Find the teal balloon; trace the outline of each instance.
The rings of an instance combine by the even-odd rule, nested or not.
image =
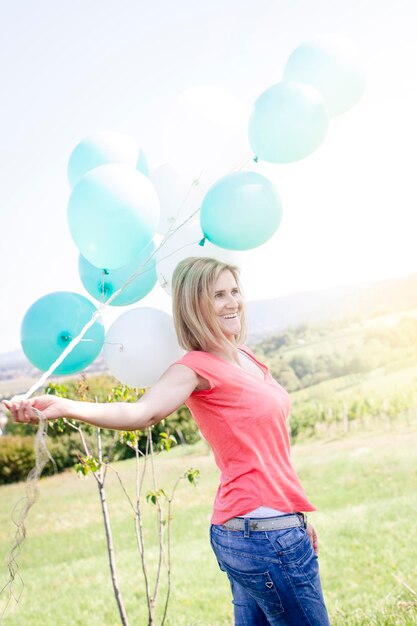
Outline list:
[[[142,173],[147,176],[149,175],[149,169],[146,157],[138,143],[131,137],[125,134],[113,131],[101,131],[85,138],[76,145],[70,156],[68,164],[68,179],[72,188],[76,185],[82,176],[92,169],[107,164],[123,164],[137,169]]]
[[[249,122],[249,138],[252,149],[257,157],[265,161],[275,163],[287,163],[296,161],[306,157],[316,150],[325,138],[328,128],[328,115],[321,95],[312,87],[298,83],[283,82],[274,85],[262,93],[256,101]]]
[[[345,112],[357,103],[365,90],[365,75],[362,65],[358,48],[354,42],[340,35],[332,35],[304,43],[297,47],[290,56],[284,70],[284,79],[288,81],[296,81],[310,85],[320,92],[323,98],[330,116],[336,116]]]
[[[133,168],[117,163],[96,168],[87,173],[78,183],[73,190],[68,205],[68,221],[71,234],[80,252],[90,263],[99,268],[116,269],[134,261],[152,240],[159,221],[159,200],[157,194],[148,178]]]
[[[42,371],[47,371],[68,345],[80,332],[85,325],[97,311],[96,307],[84,297],[76,293],[68,292],[54,292],[42,297],[33,303],[24,316],[21,327],[21,345],[26,356],[33,365]],[[105,331],[101,320],[99,317],[87,332],[81,341],[67,356],[53,373],[57,375],[67,375],[79,372],[92,363],[101,351],[104,341]]]
[[[276,231],[281,221],[282,209],[280,197],[274,185],[265,177],[255,172],[248,172],[244,171],[231,174],[222,178],[211,187],[204,198],[200,212],[201,227],[205,237],[214,244],[220,247],[233,250],[246,250],[254,248],[264,243],[271,238]]]
[[[130,277],[139,272],[139,276],[129,283],[115,299],[109,304],[112,306],[126,306],[134,303],[144,298],[155,286],[157,279],[156,264],[154,256],[149,261],[149,257],[155,252],[156,248],[152,241],[143,251],[135,261],[118,269],[113,270],[101,269],[90,264],[81,254],[79,258],[79,272],[81,280],[88,293],[101,303],[105,303],[117,290],[123,286]]]

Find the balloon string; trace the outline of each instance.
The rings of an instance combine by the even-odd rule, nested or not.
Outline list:
[[[91,319],[87,322],[76,337],[72,339],[66,348],[51,365],[47,371],[34,383],[26,393],[18,398],[22,400],[26,400],[32,396],[39,388],[43,386],[47,379],[81,341],[86,333],[94,324],[100,316],[101,312],[105,310],[117,297],[125,289],[137,278],[143,274],[143,269],[152,259],[155,255],[177,231],[194,218],[200,210],[200,206],[187,218],[179,225],[175,227],[175,223],[179,215],[193,188],[199,184],[203,170],[197,178],[193,180],[186,194],[179,207],[177,216],[165,235],[159,245],[139,268],[137,272],[133,273],[122,285],[122,286],[111,295],[109,299],[99,305],[98,310],[93,314]],[[189,245],[193,245],[199,242],[193,242],[183,246],[179,249],[160,259],[161,260],[168,258],[179,250],[183,249]],[[242,163],[238,169],[244,167],[250,158],[246,154]],[[104,290],[103,280],[104,278],[104,271],[102,278],[103,292]]]
[[[159,245],[131,276],[123,283],[121,287],[112,294],[106,302],[101,303],[90,319],[83,327],[78,335],[71,340],[64,350],[38,380],[34,382],[28,391],[24,394],[15,398],[21,400],[27,400],[43,385],[55,370],[81,341],[86,333],[94,324],[99,319],[100,315],[118,296],[126,288],[143,273],[143,269],[174,234],[188,222],[199,212],[200,208],[197,208],[189,217],[176,227],[172,225]],[[186,196],[190,194],[191,190],[195,184],[194,180]],[[170,257],[175,252],[173,252],[160,260]]]
[[[192,181],[192,182],[186,194],[180,204],[177,210],[176,215],[168,231],[169,232],[174,225],[180,216],[186,202],[192,191],[195,187],[199,185],[201,177],[203,173],[203,171],[201,171],[198,177]],[[193,215],[200,210],[198,208],[197,211],[195,211]]]
[[[243,158],[238,165],[238,166],[235,167],[233,171],[239,171],[243,169],[249,162],[256,159],[252,153],[251,152],[247,152]]]
[[[24,583],[19,571],[19,566],[17,560],[20,554],[26,535],[26,519],[30,510],[36,501],[38,496],[38,491],[37,484],[47,462],[51,460],[56,468],[55,462],[49,452],[47,446],[47,421],[39,410],[34,409],[39,420],[39,426],[35,438],[35,465],[28,475],[25,486],[25,494],[15,505],[11,513],[12,520],[16,527],[14,542],[7,559],[7,566],[9,574],[9,579],[0,591],[0,595],[8,591],[8,597],[4,606],[0,614],[0,625],[5,612],[12,598],[18,603],[23,592]],[[16,579],[20,581],[21,587],[19,591],[15,594],[14,585]]]
[[[199,207],[179,225],[175,226],[176,221],[193,188],[199,184],[203,172],[200,172],[199,178],[193,180],[185,196],[180,205],[177,216],[165,235],[159,245],[138,269],[138,271],[134,273],[123,283],[121,287],[112,294],[109,299],[99,305],[98,309],[84,326],[78,335],[74,337],[65,349],[51,365],[47,371],[34,383],[26,393],[19,397],[19,399],[26,400],[32,396],[46,381],[55,370],[81,341],[85,334],[94,324],[100,316],[101,312],[105,310],[118,296],[125,289],[144,272],[143,268],[150,262],[155,255],[178,230],[193,219],[201,209]],[[180,248],[159,259],[164,260],[172,255],[188,246],[199,242],[199,241],[186,244]],[[251,160],[252,156],[247,153],[237,170],[241,169]],[[103,292],[104,290],[104,271],[102,278]]]
[[[7,565],[9,573],[9,579],[0,591],[0,597],[5,591],[9,594],[4,607],[0,614],[0,624],[12,598],[18,603],[23,592],[24,583],[19,571],[18,559],[26,536],[26,519],[30,510],[36,501],[38,493],[37,485],[46,464],[50,459],[56,468],[55,462],[48,450],[46,441],[47,437],[47,421],[39,410],[33,408],[39,420],[39,424],[35,439],[35,465],[28,475],[25,487],[25,496],[17,502],[12,512],[12,520],[16,527],[15,539],[7,560]],[[72,350],[82,341],[95,341],[83,338],[84,335],[100,316],[101,311],[105,310],[126,287],[146,270],[142,269],[171,237],[177,231],[198,213],[199,208],[181,224],[175,228],[171,226],[160,244],[133,275],[129,277],[125,282],[106,302],[101,304],[99,308],[85,325],[77,336],[73,339],[50,367],[30,388],[26,393],[20,396],[16,396],[12,399],[26,400],[38,390]],[[17,579],[21,582],[21,590],[16,594],[14,590],[14,584]],[[16,518],[15,515],[22,502],[23,506]],[[188,196],[196,181],[194,181],[187,195]],[[123,344],[115,344],[122,348]],[[170,257],[173,252],[164,258]]]

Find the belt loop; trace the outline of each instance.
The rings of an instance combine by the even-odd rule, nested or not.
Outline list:
[[[307,515],[305,513],[301,512],[300,511],[299,515],[302,518],[303,526],[306,530],[307,528]]]
[[[245,519],[244,517],[244,536],[245,538],[250,537],[250,519],[246,517]]]

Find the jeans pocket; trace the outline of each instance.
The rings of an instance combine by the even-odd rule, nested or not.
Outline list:
[[[312,549],[311,543],[306,530],[302,527],[296,527],[287,530],[285,533],[280,533],[276,538],[275,543],[278,554],[284,562],[298,562],[308,557]]]
[[[273,581],[270,575],[269,571],[263,572],[243,572],[230,567],[227,563],[221,562],[221,567],[231,578],[242,586],[245,590],[267,614],[271,616],[276,615],[284,611],[280,597]]]

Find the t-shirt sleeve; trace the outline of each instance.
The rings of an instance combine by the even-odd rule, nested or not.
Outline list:
[[[196,390],[192,393],[199,393],[211,391],[218,386],[218,378],[215,373],[213,366],[205,357],[205,353],[196,351],[185,354],[182,358],[178,360],[175,364],[185,365],[201,376],[208,380],[211,389],[205,390]]]

